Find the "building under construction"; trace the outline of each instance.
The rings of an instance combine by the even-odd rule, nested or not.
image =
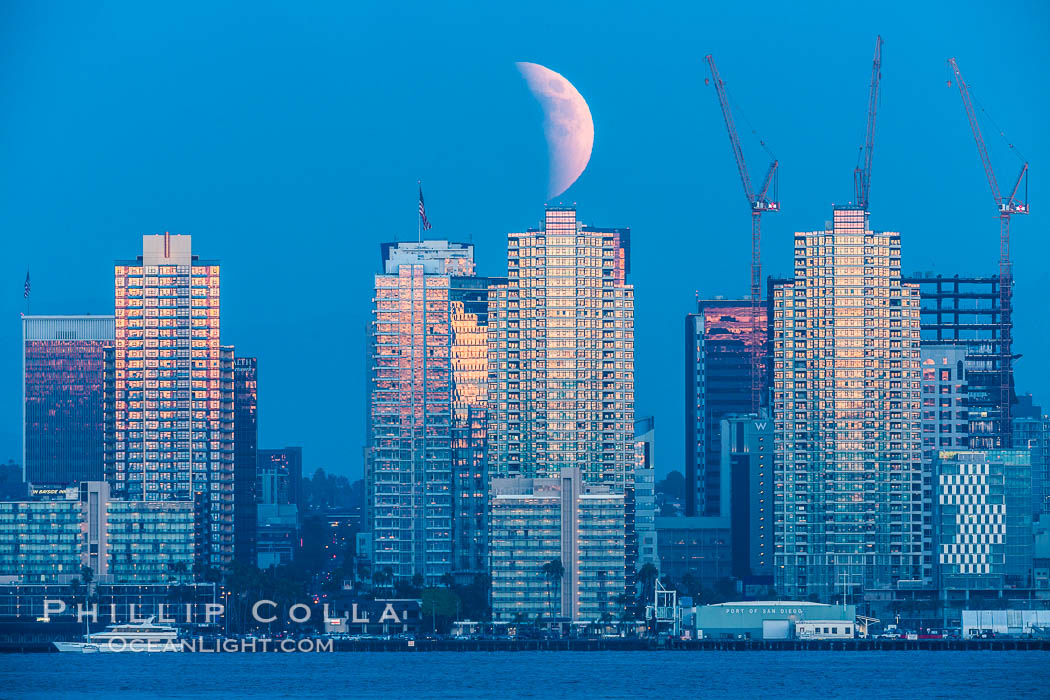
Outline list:
[[[921,345],[956,345],[966,348],[967,408],[970,447],[974,449],[1011,448],[1011,426],[1009,405],[1003,406],[1004,396],[1013,404],[1015,397],[1011,356],[1002,339],[1011,337],[1011,320],[1001,318],[1000,276],[983,277],[954,275],[950,277],[926,273],[905,277],[902,282],[919,285],[921,300]]]

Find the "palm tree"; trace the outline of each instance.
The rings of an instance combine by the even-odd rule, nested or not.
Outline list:
[[[564,568],[560,558],[556,558],[546,563],[541,567],[541,571],[545,578],[547,587],[548,610],[549,616],[553,621],[553,606],[551,594],[551,585],[552,583],[560,587],[560,583],[564,575]]]
[[[393,578],[393,570],[389,566],[372,572],[372,577],[373,587],[377,589],[389,585]]]
[[[188,571],[188,567],[185,561],[178,561],[169,565],[169,569],[176,580],[181,584],[184,580],[185,575]]]
[[[652,562],[646,562],[638,571],[638,579],[643,583],[643,599],[647,605],[652,598],[654,586],[659,574],[657,567]]]

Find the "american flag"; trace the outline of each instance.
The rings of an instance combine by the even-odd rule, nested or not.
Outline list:
[[[27,299],[29,298],[31,290],[30,275],[28,269],[27,271],[24,287],[24,298]]]
[[[425,211],[424,200],[420,185],[419,190],[419,214],[421,221],[423,230],[428,230],[432,227],[427,218]]]

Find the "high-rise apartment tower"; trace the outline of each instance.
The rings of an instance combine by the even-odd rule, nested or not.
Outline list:
[[[842,590],[855,595],[861,588],[892,587],[899,581],[921,579],[922,541],[922,483],[920,421],[919,289],[900,280],[900,234],[870,231],[867,211],[854,207],[835,207],[832,221],[821,231],[796,233],[794,244],[795,273],[792,282],[775,287],[773,345],[775,444],[775,500],[774,573],[776,590],[795,600],[815,595],[826,601]]]
[[[196,523],[195,557],[202,568],[227,569],[233,557],[234,458],[233,349],[220,345],[220,267],[217,261],[203,260],[192,253],[190,235],[143,235],[143,254],[136,259],[115,262],[115,339],[112,392],[114,419],[106,434],[105,473],[115,499],[154,501],[194,501]]]
[[[508,278],[505,285],[494,285],[490,291],[488,336],[489,466],[492,477],[559,478],[564,468],[578,468],[584,483],[606,485],[621,494],[634,459],[634,289],[628,282],[630,229],[598,228],[579,224],[573,207],[547,207],[543,228],[508,234]]]

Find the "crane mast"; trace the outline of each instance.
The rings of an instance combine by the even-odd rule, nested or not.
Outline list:
[[[969,87],[963,78],[954,58],[949,58],[948,63],[956,81],[978,150],[985,174],[999,213],[1000,227],[999,290],[1000,302],[999,325],[1000,354],[998,366],[1000,398],[999,434],[1002,440],[1002,447],[1010,447],[1008,436],[1012,434],[1011,417],[1012,335],[1012,267],[1010,245],[1010,219],[1013,214],[1027,215],[1030,210],[1027,200],[1027,183],[1028,163],[1025,161],[1008,197],[1003,198],[979,125]],[[1022,179],[1025,183],[1025,202],[1017,200]]]
[[[871,171],[879,91],[881,76],[881,51],[883,43],[881,36],[877,36],[869,94],[868,113],[865,144],[861,156],[862,166],[860,161],[854,171],[855,200],[856,204],[866,211],[868,209]]]
[[[773,158],[759,192],[754,191],[735,126],[730,105],[724,84],[719,74],[712,55],[708,54],[705,58],[708,64],[717,94],[744,192],[751,209],[752,233],[752,248],[750,278],[751,331],[750,360],[751,410],[757,414],[761,404],[762,382],[762,353],[760,313],[762,301],[761,240],[761,217],[764,212],[779,212],[776,190],[778,161]],[[771,185],[773,189],[772,198],[768,197]]]

